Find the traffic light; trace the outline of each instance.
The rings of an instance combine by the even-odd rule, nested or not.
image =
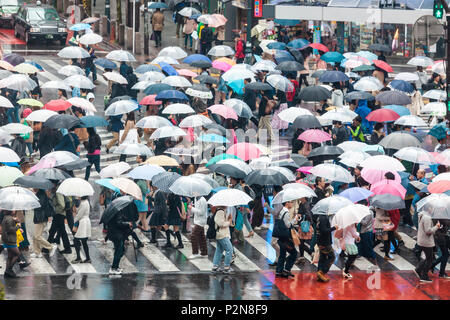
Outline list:
[[[433,16],[438,19],[442,19],[444,15],[444,10],[443,6],[440,1],[441,0],[434,0],[433,9]]]

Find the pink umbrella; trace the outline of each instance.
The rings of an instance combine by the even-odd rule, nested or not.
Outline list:
[[[219,115],[226,119],[232,118],[230,119],[238,120],[238,117],[236,111],[230,107],[227,106],[222,104],[218,104],[208,107],[208,108],[211,112]]]
[[[49,158],[38,162],[38,163],[29,169],[26,174],[29,175],[36,171],[40,169],[48,168],[52,168],[55,166],[56,162],[57,161],[53,158]]]
[[[212,66],[217,69],[225,72],[229,70],[232,66],[226,63],[227,62],[219,61],[213,61]]]
[[[368,168],[363,168],[361,171],[361,175],[363,179],[371,184],[374,184],[381,181],[386,180],[385,175],[388,171],[389,172],[393,173],[395,177],[395,181],[399,183],[401,182],[401,178],[399,174],[397,172],[393,171],[389,171],[376,169]]]
[[[145,96],[140,102],[140,105],[161,105],[162,103],[162,101],[159,101],[155,100],[156,95],[147,95],[149,96]]]
[[[403,199],[405,199],[406,191],[406,189],[399,183],[395,181],[391,180],[383,180],[372,185],[370,189],[373,193],[377,195],[380,194],[389,194],[397,196],[399,196]]]
[[[298,140],[302,140],[307,142],[322,143],[322,142],[331,140],[331,135],[321,130],[315,129],[305,130],[302,134],[299,135]]]
[[[190,77],[194,77],[198,76],[198,74],[190,70],[186,69],[179,69],[177,70],[176,70],[180,76]]]
[[[307,174],[311,174],[310,169],[313,167],[311,166],[303,166],[305,167],[301,167],[296,170],[297,171]]]
[[[431,152],[432,155],[436,161],[438,163],[443,165],[450,166],[450,157],[446,157],[440,153],[436,152]]]
[[[356,67],[360,66],[364,64],[362,61],[352,60],[347,60],[345,63],[345,67],[348,68],[352,69]]]
[[[255,145],[250,143],[242,142],[233,145],[225,152],[228,154],[232,154],[236,156],[245,161],[246,161],[260,157],[262,153],[260,149]]]

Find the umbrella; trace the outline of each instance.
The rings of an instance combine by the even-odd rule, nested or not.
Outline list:
[[[320,59],[328,63],[330,63],[335,62],[333,63],[341,62],[344,58],[344,57],[341,53],[337,52],[327,52],[321,56]]]
[[[273,74],[266,77],[268,83],[273,87],[278,90],[285,92],[290,92],[294,91],[294,87],[291,81],[287,78],[281,75],[279,75]]]
[[[375,60],[372,61],[375,66],[387,72],[393,72],[393,70],[391,66],[384,61],[375,59]]]
[[[221,144],[225,143],[229,143],[230,141],[224,137],[216,134],[203,134],[197,139],[203,142],[212,143],[217,143]]]
[[[313,174],[318,177],[322,177],[329,180],[338,182],[349,183],[354,182],[354,177],[346,170],[342,167],[334,164],[330,164],[320,164],[314,167],[309,171]]]
[[[295,119],[293,125],[294,129],[308,129],[321,128],[322,126],[316,117],[311,115],[301,115],[296,118]]]
[[[41,207],[39,200],[32,191],[26,189],[21,187],[7,187],[0,190],[0,209],[3,210],[15,211],[24,210],[33,210]]]
[[[118,101],[128,100],[132,100],[132,97],[127,95],[122,95],[124,96],[119,96],[109,100],[107,106],[107,107],[114,103]]]
[[[290,107],[280,112],[278,115],[280,119],[286,122],[293,123],[297,117],[307,115],[312,116],[312,113],[308,110],[304,108],[296,107]]]
[[[129,170],[131,169],[131,167],[128,163],[121,161],[123,162],[120,162],[109,165],[101,170],[99,174],[102,179],[106,178],[113,177],[111,178],[117,177]]]
[[[136,127],[140,128],[149,129],[155,129],[166,126],[171,126],[172,124],[168,119],[158,116],[148,116],[141,119],[136,123]]]
[[[159,92],[155,98],[155,100],[183,100],[188,101],[189,99],[184,93],[179,91],[173,90],[166,90]],[[188,90],[190,89],[189,87]]]
[[[100,222],[106,225],[115,217],[115,215],[126,208],[132,211],[128,214],[137,216],[137,208],[132,197],[128,196],[122,196],[113,200],[106,208],[101,217]]]
[[[150,158],[144,163],[149,164],[164,166],[178,166],[179,164],[176,160],[176,159],[169,157],[165,155],[158,155],[160,156],[155,156]]]
[[[2,126],[1,129],[5,132],[9,133],[10,134],[27,134],[34,131],[33,130],[30,126],[27,126],[20,123],[9,123],[9,124]]]
[[[108,126],[108,123],[103,117],[99,116],[85,116],[80,118],[81,123],[81,127],[85,128],[100,127],[104,127]]]
[[[194,109],[193,109],[188,105],[187,104],[175,103],[176,104],[171,104],[166,107],[163,109],[162,114],[184,114],[195,113]],[[142,105],[142,100],[141,103]]]
[[[80,47],[76,46],[70,46],[64,48],[57,53],[58,56],[62,58],[71,59],[82,59],[89,58],[90,54],[84,49]]]
[[[407,147],[401,149],[394,154],[395,157],[403,160],[415,163],[428,165],[432,164],[436,162],[431,154],[425,150],[420,148],[414,147]]]
[[[211,99],[213,96],[210,90],[204,86],[196,84],[192,86],[194,87],[189,88],[186,90],[186,94],[193,97],[197,97],[203,99]]]
[[[200,54],[192,54],[183,59],[183,63],[190,64],[193,62],[198,61],[204,61],[209,63],[210,64],[212,63],[211,58],[210,60],[207,56]]]
[[[0,107],[7,108],[14,108],[14,106],[6,97],[0,96]],[[25,99],[22,99],[18,101],[24,100]],[[33,100],[35,99],[31,99],[29,100]]]
[[[76,87],[82,89],[86,89],[91,90],[95,88],[95,86],[90,79],[82,75],[72,75],[64,80],[65,84],[72,87]]]
[[[209,110],[213,113],[221,116],[226,119],[231,119],[238,120],[238,117],[236,111],[232,108],[222,104],[217,104],[206,108]]]
[[[128,83],[127,79],[117,72],[106,72],[102,74],[107,80],[121,84],[128,84]]]
[[[352,120],[358,116],[357,114],[349,109],[335,109],[327,112],[320,116],[319,117],[319,121],[320,119],[324,120],[337,121],[344,123],[348,123],[352,122]]]
[[[12,71],[19,73],[26,74],[34,74],[40,71],[39,70],[39,69],[32,65],[28,63],[22,63],[20,64],[15,66]]]
[[[146,64],[148,63],[138,66],[135,70],[135,72],[139,74],[145,74],[143,73],[154,71],[152,72],[157,72],[161,73],[161,68],[159,65],[151,64]]]
[[[433,65],[433,61],[431,58],[424,56],[417,56],[412,58],[406,63],[409,65],[427,67]]]
[[[370,200],[370,204],[371,206],[385,210],[391,210],[404,209],[405,207],[405,203],[403,199],[401,197],[389,194],[380,194],[373,196]]]
[[[196,77],[197,75],[198,74],[188,69],[177,69],[177,71],[178,75],[188,77]]]
[[[222,160],[229,159],[237,159],[243,161],[236,156],[234,155],[223,153],[218,155],[217,155],[212,158],[207,162],[205,166],[208,167]]]
[[[376,155],[378,156],[373,156],[364,160],[360,165],[360,166],[364,168],[381,169],[389,171],[404,171],[406,170],[404,166],[402,165],[400,161],[391,157],[384,155]]]
[[[309,86],[304,88],[299,92],[298,98],[304,101],[319,101],[326,100],[330,98],[331,98],[331,92],[323,87],[321,86]]]
[[[404,92],[410,94],[412,94],[415,90],[411,83],[407,82],[403,80],[394,80],[390,82],[388,86],[393,89],[396,90]]]
[[[64,75],[64,76],[81,75],[85,75],[85,74],[84,70],[77,66],[71,65],[67,65],[58,70],[58,74]]]
[[[280,63],[288,61],[295,61],[295,59],[293,56],[289,51],[285,50],[275,50],[274,58],[275,58],[276,63]]]
[[[8,76],[12,74],[11,72],[8,72],[13,70],[14,66],[6,61],[2,60],[0,60],[0,68],[2,68],[2,74]],[[1,77],[4,78],[5,76]]]
[[[208,53],[209,56],[215,56],[219,57],[226,56],[232,56],[236,53],[235,52],[231,47],[224,45],[218,45],[211,48]]]
[[[160,2],[152,2],[148,4],[148,8],[151,9],[167,9],[169,8],[167,4]]]
[[[447,220],[450,219],[450,196],[443,194],[432,194],[417,202],[416,207],[417,205],[417,211],[424,211],[430,215],[434,219],[443,219]]]
[[[273,87],[269,84],[265,82],[261,82],[255,81],[256,82],[252,82],[246,85],[245,84],[245,89],[248,90],[264,91],[269,90],[273,90]]]
[[[275,69],[278,70],[285,72],[292,72],[305,70],[304,65],[298,62],[294,61],[286,61],[279,63]]]
[[[301,166],[312,166],[312,161],[309,161],[305,156],[298,154],[291,154],[291,160],[294,161],[295,164],[300,167]]]
[[[138,109],[140,107],[139,106],[135,101],[131,100],[122,100],[112,103],[105,111],[105,116],[123,115]]]
[[[369,45],[368,49],[370,50],[382,52],[390,52],[392,51],[390,47],[384,44],[376,43]]]
[[[400,116],[404,116],[409,115],[411,114],[409,109],[403,106],[395,105],[389,105],[387,106],[383,106],[383,109],[387,109],[391,110],[395,112]]]
[[[427,188],[429,192],[433,194],[438,193],[443,193],[449,190],[450,190],[450,181],[448,180],[441,180],[437,181],[434,181],[429,184]]]
[[[438,90],[434,89],[426,92],[422,95],[423,98],[434,99],[440,101],[444,101],[446,98],[446,92],[442,90]]]
[[[88,17],[86,18],[81,21],[82,23],[91,24],[98,22],[101,19],[97,17]]]
[[[164,153],[172,155],[179,156],[195,157],[199,155],[199,148],[195,146],[189,148],[177,147],[173,148],[169,148],[164,151]]]
[[[52,100],[47,103],[43,106],[43,109],[49,110],[57,112],[58,111],[64,111],[71,107],[73,105],[68,101],[60,99],[56,99],[58,100]]]
[[[436,176],[432,179],[433,182],[445,180],[450,181],[450,172],[444,172],[446,173],[442,173]]]
[[[385,91],[376,95],[375,99],[384,105],[407,105],[411,103],[411,99],[405,93],[397,91]]]
[[[360,56],[367,59],[368,60],[372,61],[378,58],[378,56],[371,52],[367,51],[359,51],[361,52],[357,52],[356,55]]]
[[[164,172],[166,171],[161,167],[156,165],[152,165],[146,164],[137,167],[130,171],[127,175],[129,177],[133,179],[152,180],[153,177],[159,173]]]
[[[192,115],[185,118],[178,125],[182,128],[190,128],[201,127],[212,123],[212,120],[205,116],[195,114],[197,115]]]
[[[192,85],[185,77],[179,76],[168,76],[162,80],[162,84],[163,83],[173,86],[171,87],[177,87],[181,88],[186,87],[191,87]]]
[[[324,52],[328,52],[329,50],[326,46],[320,43],[312,43],[308,45],[310,46],[310,47],[317,50]]]
[[[57,168],[43,168],[36,171],[29,175],[35,178],[41,178],[51,180],[64,180],[71,177],[71,176],[62,170]]]
[[[446,138],[447,134],[447,132],[445,128],[439,125],[435,125],[428,133],[428,135],[432,136],[439,140]]]
[[[284,174],[277,170],[272,167],[267,168],[255,170],[249,173],[245,179],[245,182],[249,185],[255,185],[253,184],[262,185],[282,185],[290,181]]]
[[[345,95],[345,99],[348,101],[357,100],[374,100],[375,98],[374,96],[369,93],[365,91],[353,91]]]
[[[289,42],[288,42],[287,46],[291,48],[294,48],[299,49],[309,45],[311,46],[310,42],[305,39],[301,38],[297,38],[299,39],[295,39]],[[269,48],[269,45],[268,46]]]
[[[394,181],[401,182],[401,178],[399,174],[395,171],[391,170],[386,170],[371,168],[363,168],[361,171],[361,175],[363,179],[371,184],[377,183],[377,182],[381,181],[386,180],[385,173],[390,172],[394,175],[395,179]]]
[[[113,50],[106,55],[106,59],[115,60],[113,61],[118,61],[131,62],[136,61],[136,60],[132,54],[127,51],[123,50]]]
[[[157,139],[171,137],[176,137],[188,135],[185,131],[180,128],[176,126],[164,126],[158,128],[151,134],[150,139]]]
[[[316,148],[313,149],[308,156],[308,158],[312,158],[321,157],[323,160],[328,159],[333,159],[337,156],[345,152],[344,151],[344,150],[336,146],[328,146],[327,145]]]
[[[219,80],[211,76],[203,74],[204,75],[197,76],[193,79],[196,80],[197,80],[201,83],[214,84],[219,84]]]
[[[41,86],[41,89],[59,89],[67,91],[71,91],[71,88],[63,81],[48,81]]]
[[[155,100],[156,94],[154,95],[149,95],[144,97],[139,103],[141,105],[161,105],[162,103],[162,101],[157,101]]]
[[[335,82],[348,81],[349,79],[343,72],[339,71],[326,71],[320,75],[319,80],[321,82],[330,83]]]
[[[29,78],[27,75],[19,74],[14,74],[10,76],[1,80],[0,81],[0,88],[5,88],[15,90],[20,92],[29,91],[30,91],[37,87],[37,83]]]
[[[210,171],[222,174],[228,176],[236,178],[241,179],[245,178],[252,170],[250,166],[243,161],[239,159],[223,159],[225,160],[220,160],[216,163],[210,164],[208,168]]]
[[[273,61],[267,60],[260,60],[251,67],[250,70],[256,72],[262,71],[269,72],[276,72],[276,68],[275,70],[276,65]],[[236,67],[232,68],[235,69]]]
[[[47,154],[40,159],[40,162],[45,160],[46,161],[53,159],[55,160],[54,166],[61,166],[76,160],[80,158],[76,155],[70,152],[66,151],[54,151]]]
[[[237,69],[232,68],[226,72],[222,75],[223,80],[228,82],[236,80],[249,79],[250,79],[254,78],[255,74],[252,70],[241,69],[235,68]]]
[[[86,23],[77,23],[73,25],[70,28],[71,31],[79,31],[91,29],[91,25]]]
[[[369,92],[381,90],[383,87],[383,85],[377,78],[369,76],[371,77],[364,77],[357,81],[354,85],[354,89],[356,90],[365,91],[369,91]],[[394,103],[387,103],[390,104],[396,104]]]
[[[365,188],[357,187],[352,187],[354,188],[349,188],[340,193],[339,195],[348,199],[352,202],[355,203],[359,202],[359,201],[367,199],[373,195],[373,192],[370,191]]]
[[[227,134],[227,130],[222,126],[215,123],[210,123],[203,126],[207,129],[207,133],[217,133],[224,136]]]
[[[14,181],[14,184],[22,187],[29,188],[41,189],[46,190],[51,189],[54,187],[53,183],[49,180],[44,178],[32,176],[21,176]]]
[[[158,64],[161,66],[162,70],[167,72],[168,73],[170,73],[165,70],[164,69],[164,67],[170,66],[169,70],[170,70],[173,72],[175,69],[170,65],[175,65],[180,63],[175,59],[171,57],[167,56],[158,56],[158,57],[152,60],[151,63],[154,64]]]
[[[190,66],[198,68],[208,68],[212,67],[212,62],[210,62],[203,60],[196,60],[189,63]]]
[[[177,179],[177,183],[172,184],[169,188],[170,192],[182,196],[191,197],[206,196],[211,192],[212,188],[207,182],[201,179],[188,176],[183,176]]]
[[[400,116],[399,114],[392,110],[384,108],[380,109],[378,109],[371,112],[367,115],[366,120],[370,121],[379,122],[391,122],[396,120],[401,117]]]
[[[260,157],[262,153],[262,152],[255,144],[243,142],[242,142],[232,145],[226,152],[227,154],[231,154],[235,155],[241,159],[245,161]]]
[[[43,107],[44,105],[43,103],[37,100],[30,98],[25,98],[17,101],[18,104],[23,105],[35,107]],[[1,97],[0,100],[2,105],[0,106],[8,108],[9,107],[13,107],[11,103],[6,99],[3,97]],[[11,104],[7,104],[8,101]],[[5,101],[5,103],[2,102]]]
[[[394,80],[412,81],[418,81],[419,79],[419,78],[418,74],[410,72],[399,72],[394,78]]]
[[[268,156],[261,156],[263,157],[256,158],[250,161],[249,166],[254,170],[267,168],[272,161],[272,159]]]
[[[338,147],[345,151],[358,151],[363,148],[367,146],[365,143],[357,141],[346,141],[337,145]]]
[[[225,189],[217,192],[208,200],[208,204],[212,206],[224,206],[228,207],[241,206],[247,205],[253,199],[243,191],[236,189]]]
[[[413,135],[409,133],[401,132],[393,132],[382,139],[379,143],[379,145],[380,145],[387,149],[393,149],[397,150],[401,149],[405,147],[419,147],[421,146],[421,142]]]
[[[201,14],[201,12],[195,8],[191,7],[185,7],[178,12],[181,16],[188,17],[188,18],[195,14]]]
[[[9,144],[9,143],[13,138],[13,136],[8,133],[4,131],[0,128],[0,145],[4,145]],[[0,147],[0,163],[1,162],[9,163],[10,161],[2,161],[1,159],[4,158],[6,159],[11,158],[11,157],[8,151],[4,150],[4,147]],[[6,149],[10,150],[12,149],[8,148]],[[16,162],[14,161],[12,161],[12,162]]]
[[[370,157],[371,156],[367,153],[363,151],[359,150],[354,150],[356,151],[346,151],[340,155],[339,156],[339,162],[349,167],[355,168],[356,167],[362,162],[366,159]]]
[[[79,178],[68,178],[62,182],[56,191],[58,193],[62,194],[66,196],[71,196],[78,197],[91,196],[94,194],[94,190],[91,185],[90,183],[83,179]]]
[[[4,167],[0,167],[0,187],[4,187],[8,186],[13,185],[15,180],[18,178],[23,176],[23,174],[19,169],[12,167],[6,166],[2,166]]]
[[[325,198],[317,202],[314,206],[311,211],[313,214],[322,215],[333,215],[342,208],[354,204],[350,200],[342,196],[338,195],[333,195],[333,196]]]
[[[147,95],[155,95],[155,99],[156,97],[156,95],[164,91],[170,91],[174,88],[173,87],[167,84],[160,83],[156,83],[148,86],[143,92]]]
[[[62,169],[68,171],[79,170],[85,168],[90,165],[90,162],[88,160],[84,159],[79,159],[75,160],[66,164],[59,166]]]
[[[446,112],[446,107],[445,103],[441,102],[432,102],[425,105],[425,106],[421,108],[421,113],[428,113],[432,115],[441,116],[445,116],[447,111]]]
[[[116,187],[112,186],[110,183],[111,179],[109,178],[105,179],[99,179],[94,181],[95,183],[112,190],[115,192],[119,193],[121,191]]]
[[[187,57],[187,53],[179,47],[177,46],[169,46],[164,48],[159,52],[158,57],[170,57],[174,59],[182,59],[186,57]]]
[[[369,208],[366,206],[358,204],[353,204],[348,206],[344,207],[337,211],[332,221],[332,225],[336,225],[341,228],[345,228],[351,225],[359,223],[365,217],[372,214]]]
[[[248,118],[248,119],[252,117],[253,115],[252,111],[248,105],[243,101],[238,99],[233,98],[233,99],[226,100],[224,101],[224,105],[225,105],[232,108],[236,113],[239,117]]]
[[[49,127],[53,129],[59,129],[63,128],[70,129],[74,127],[82,125],[80,119],[74,116],[66,114],[58,114],[50,117],[45,121],[43,125]]]
[[[305,130],[302,134],[301,133],[297,139],[302,140],[306,142],[311,142],[320,143],[331,140],[331,135],[321,130],[315,129]]]
[[[152,185],[156,187],[160,190],[164,192],[170,192],[169,188],[180,178],[181,178],[181,175],[175,172],[163,172],[153,176],[152,181]]]
[[[98,58],[94,60],[94,64],[95,64],[105,69],[111,69],[113,70],[117,68],[117,65],[113,62],[108,59],[104,58]]]
[[[154,156],[153,152],[150,148],[143,144],[134,143],[132,144],[122,144],[115,148],[114,152],[112,153],[116,154],[120,154],[133,155],[138,156],[136,155],[147,156]]]
[[[130,195],[137,200],[142,200],[142,193],[140,188],[139,187],[135,182],[130,179],[119,177],[120,178],[115,178],[110,181],[110,184],[120,189],[121,191],[122,192]]]
[[[401,197],[403,199],[404,199],[406,194],[406,190],[399,182],[390,180],[382,180],[371,185],[370,191],[371,191],[375,194],[389,194]]]
[[[19,162],[20,160],[20,158],[15,151],[9,148],[5,147],[0,147],[0,162],[6,163],[11,162]]]
[[[272,42],[268,44],[267,43],[267,47],[268,49],[272,49],[285,50],[286,48],[286,44],[282,42]]]
[[[20,55],[16,53],[7,53],[2,56],[2,60],[5,61],[11,65],[14,66],[18,65],[24,62],[25,62],[25,58]]]
[[[272,204],[281,204],[286,202],[291,201],[297,200],[306,197],[315,197],[316,195],[314,191],[306,189],[300,188],[289,188],[283,190],[276,195],[273,199]]]

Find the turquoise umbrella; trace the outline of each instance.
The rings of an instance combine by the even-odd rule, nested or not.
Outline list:
[[[397,105],[386,105],[388,106],[383,106],[384,109],[389,109],[395,112],[401,116],[410,115],[411,115],[411,113],[409,109],[403,106]]]
[[[286,44],[282,42],[272,42],[267,45],[267,48],[271,49],[275,49],[284,50],[286,49]]]
[[[236,159],[241,160],[240,158],[234,155],[230,154],[222,153],[212,158],[207,162],[206,167],[210,166],[211,165],[215,164],[220,161],[222,160],[229,159]]]
[[[299,49],[309,45],[310,43],[309,41],[305,39],[300,38],[290,41],[287,45],[287,46],[292,48]]]
[[[120,192],[120,189],[112,185],[110,182],[113,179],[98,179],[100,180],[95,180],[95,183],[112,190],[115,192]]]
[[[229,143],[230,141],[224,137],[216,134],[202,134],[199,138],[199,140],[203,142],[216,143]]]
[[[237,94],[240,96],[242,96],[244,92],[243,91],[244,86],[245,86],[243,78],[238,80],[230,81],[227,85]]]
[[[327,52],[323,55],[322,55],[320,59],[324,61],[329,63],[334,62],[341,62],[344,58],[344,57],[341,53],[337,52]]]

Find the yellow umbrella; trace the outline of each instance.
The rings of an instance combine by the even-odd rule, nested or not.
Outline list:
[[[132,196],[136,199],[138,200],[142,200],[142,193],[140,188],[135,182],[130,179],[124,178],[116,178],[109,181],[111,185],[112,185],[118,188],[123,192],[128,194]]]
[[[13,71],[24,74],[33,74],[39,72],[39,70],[34,66],[28,63],[21,63],[13,68]]]
[[[149,164],[164,166],[177,166],[179,165],[177,161],[175,159],[168,156],[162,155],[158,156],[155,156],[150,158],[144,163]]]
[[[30,98],[26,98],[24,99],[20,99],[17,103],[21,105],[31,106],[38,107],[43,107],[43,103],[35,99]]]

